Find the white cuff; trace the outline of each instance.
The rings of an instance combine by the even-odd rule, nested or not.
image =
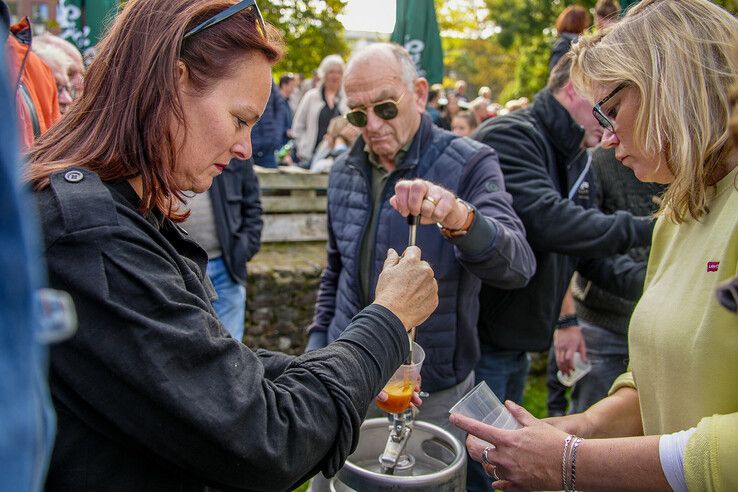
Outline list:
[[[661,436],[659,442],[659,450],[660,460],[663,472],[671,488],[676,492],[688,492],[684,472],[684,454],[687,443],[692,434],[696,431],[696,427],[687,430]]]

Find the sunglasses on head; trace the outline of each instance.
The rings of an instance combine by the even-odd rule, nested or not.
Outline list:
[[[391,120],[397,116],[399,110],[398,106],[405,94],[403,91],[403,94],[396,100],[389,99],[381,101],[366,107],[358,108],[352,110],[347,113],[345,117],[353,126],[360,127],[366,126],[368,122],[368,117],[367,112],[370,108],[379,117],[385,120]]]
[[[261,13],[255,0],[242,0],[242,1],[229,7],[199,24],[190,30],[184,35],[184,39],[186,39],[246,9],[252,9],[257,22],[256,27],[262,37],[266,39],[266,33],[265,24]]]

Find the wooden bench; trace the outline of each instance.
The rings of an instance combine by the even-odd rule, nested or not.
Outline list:
[[[262,233],[262,242],[327,241],[326,198],[328,174],[317,174],[295,167],[283,167],[277,170],[254,166],[261,186],[264,227]]]

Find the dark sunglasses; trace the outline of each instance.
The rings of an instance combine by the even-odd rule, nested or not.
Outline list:
[[[242,1],[231,6],[199,24],[184,35],[184,39],[186,39],[246,9],[252,8],[258,24],[256,26],[263,38],[266,38],[266,33],[265,24],[261,13],[255,0],[242,0]]]
[[[615,127],[612,121],[602,110],[602,105],[611,99],[620,91],[629,85],[629,82],[622,82],[612,91],[594,106],[592,112],[600,125],[612,133],[615,133]]]
[[[354,109],[349,112],[345,115],[346,119],[355,127],[362,127],[366,126],[368,122],[367,112],[370,108],[379,117],[385,120],[391,120],[397,116],[399,110],[398,106],[405,94],[404,92],[396,101],[391,99],[381,101],[367,107]]]

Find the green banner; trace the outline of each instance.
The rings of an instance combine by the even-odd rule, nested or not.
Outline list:
[[[444,72],[442,45],[433,0],[397,0],[396,9],[396,24],[391,37],[391,41],[404,46],[408,51],[414,60],[420,76],[425,77],[431,83],[442,83]]]
[[[621,0],[621,11],[624,15],[625,14],[629,8],[638,3],[641,0]]]
[[[58,21],[61,29],[60,36],[76,45],[86,60],[94,57],[94,47],[104,34],[108,25],[116,15],[119,4],[119,0],[58,0]]]

